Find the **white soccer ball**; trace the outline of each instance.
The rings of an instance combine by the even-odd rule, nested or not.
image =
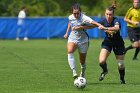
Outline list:
[[[81,77],[79,77],[75,79],[74,82],[74,86],[79,89],[81,89],[85,88],[87,83],[85,78]]]

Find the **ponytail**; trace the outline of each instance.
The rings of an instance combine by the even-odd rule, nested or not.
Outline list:
[[[111,8],[116,9],[117,6],[116,1],[117,0],[113,0]]]
[[[113,0],[113,2],[111,6],[106,9],[106,10],[113,11],[113,15],[114,13],[115,8],[116,10],[116,0]]]

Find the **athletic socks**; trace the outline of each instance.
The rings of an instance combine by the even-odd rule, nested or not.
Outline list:
[[[133,59],[136,59],[138,54],[140,50],[140,48],[136,48],[135,53]]]
[[[81,71],[80,76],[83,77],[84,77],[86,68],[86,63],[82,64],[81,65]]]
[[[68,62],[71,69],[74,70],[76,69],[75,64],[74,54],[68,54]]]
[[[129,45],[126,49],[125,47],[125,54],[128,50],[133,49],[132,45],[131,44],[130,47]]]
[[[108,72],[107,67],[106,61],[104,64],[100,64],[100,66],[103,70],[103,72]]]
[[[120,80],[124,80],[125,72],[125,68],[120,70],[119,68]]]

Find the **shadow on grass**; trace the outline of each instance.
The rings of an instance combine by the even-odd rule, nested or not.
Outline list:
[[[126,82],[126,84],[122,84],[114,82],[115,83],[110,82],[112,83],[100,82],[102,83],[98,82],[94,83],[89,82],[88,85],[140,85],[140,83],[139,82],[135,83],[137,82],[134,83],[130,82]]]

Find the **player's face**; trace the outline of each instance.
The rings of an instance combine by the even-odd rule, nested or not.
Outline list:
[[[108,21],[112,21],[113,17],[114,16],[113,11],[106,10],[105,12],[105,16]]]
[[[76,19],[79,19],[80,17],[81,11],[80,13],[79,9],[73,9],[73,14]]]
[[[139,1],[137,0],[133,2],[134,9],[135,8],[139,8]]]

